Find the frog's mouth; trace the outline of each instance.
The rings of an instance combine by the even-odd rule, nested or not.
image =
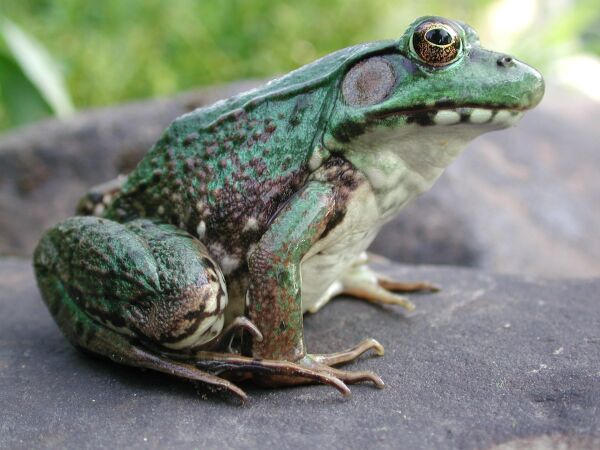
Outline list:
[[[437,105],[434,107],[392,111],[375,114],[369,117],[370,119],[381,120],[394,117],[406,117],[406,124],[417,124],[423,126],[443,125],[447,126],[461,124],[490,125],[500,128],[511,126],[521,118],[526,108],[521,109],[497,107],[464,106],[453,108],[444,108]]]

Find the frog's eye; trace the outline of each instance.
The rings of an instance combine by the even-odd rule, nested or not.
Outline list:
[[[447,65],[457,60],[460,55],[462,48],[461,38],[455,29],[448,24],[437,22],[426,21],[420,24],[414,31],[411,41],[412,49],[421,60],[430,66],[439,67]]]
[[[380,102],[389,96],[395,84],[396,77],[393,69],[390,63],[383,57],[375,56],[377,57],[371,57],[358,63],[349,70],[345,76],[342,85],[342,91],[345,102],[351,106],[366,106],[373,105]]]

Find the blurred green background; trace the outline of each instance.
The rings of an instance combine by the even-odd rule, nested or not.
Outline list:
[[[167,95],[201,86],[247,78],[261,78],[288,71],[337,49],[364,41],[398,37],[409,23],[420,15],[435,14],[467,21],[478,30],[485,46],[510,53],[538,67],[547,77],[572,85],[600,101],[600,2],[596,0],[423,0],[410,2],[394,0],[308,0],[297,2],[270,0],[104,0],[95,2],[84,0],[0,0],[0,131],[36,120],[50,114],[67,115],[78,109],[107,105],[143,98]]]

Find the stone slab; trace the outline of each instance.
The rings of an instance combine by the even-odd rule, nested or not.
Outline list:
[[[385,357],[363,357],[349,368],[375,370],[388,385],[381,391],[367,385],[352,386],[353,397],[346,400],[330,387],[312,386],[275,390],[247,387],[251,400],[243,407],[226,395],[213,394],[165,375],[125,367],[77,353],[60,334],[41,301],[33,279],[29,260],[0,258],[0,448],[58,448],[75,449],[98,448],[319,448],[362,449],[366,448],[433,449],[600,448],[600,280],[574,281],[548,281],[496,275],[467,269],[384,265],[386,273],[406,279],[426,279],[444,287],[439,294],[411,296],[419,308],[409,315],[394,307],[378,307],[356,300],[338,298],[320,312],[305,319],[308,350],[315,352],[337,351],[369,336],[379,339],[386,347]]]

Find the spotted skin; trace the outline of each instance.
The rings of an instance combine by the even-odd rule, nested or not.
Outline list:
[[[409,285],[380,278],[365,265],[364,252],[382,225],[393,218],[411,199],[429,188],[472,138],[486,132],[509,127],[540,101],[544,89],[541,74],[518,60],[481,48],[477,35],[468,25],[438,17],[417,19],[398,40],[374,42],[343,49],[256,89],[184,115],[171,124],[133,172],[123,178],[93,189],[78,203],[79,216],[60,223],[46,233],[35,252],[34,265],[43,298],[65,336],[76,346],[126,364],[149,368],[210,384],[244,398],[245,394],[230,381],[250,379],[265,386],[325,383],[348,395],[347,383],[370,382],[382,388],[382,379],[370,372],[342,371],[331,366],[351,361],[368,350],[383,355],[383,347],[372,338],[344,351],[326,355],[309,354],[304,345],[303,312],[318,310],[334,296],[343,292],[375,302],[412,307],[412,303],[390,290],[430,289],[429,284]]]

